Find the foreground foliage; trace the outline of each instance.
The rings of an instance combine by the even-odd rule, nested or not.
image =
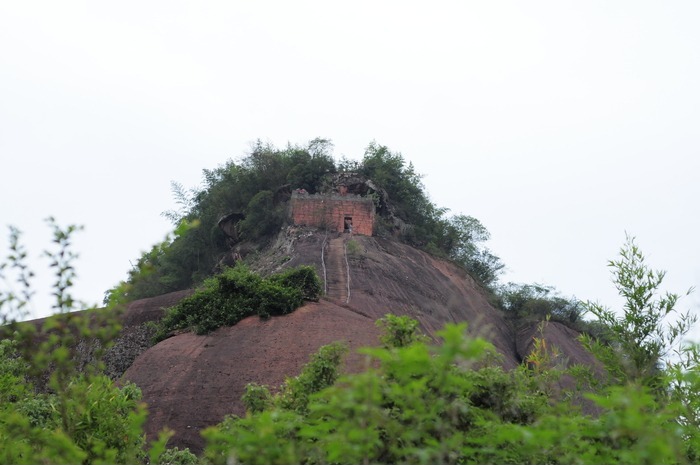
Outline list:
[[[652,270],[646,265],[644,256],[632,237],[628,236],[624,245],[620,251],[620,258],[609,262],[613,276],[613,281],[620,295],[624,297],[624,304],[621,312],[615,312],[596,303],[588,302],[585,307],[605,326],[610,344],[604,345],[588,337],[584,337],[584,343],[592,350],[605,365],[609,373],[617,383],[631,382],[641,382],[648,385],[657,385],[663,374],[662,365],[674,351],[679,356],[682,340],[688,333],[697,320],[697,316],[689,312],[679,313],[675,308],[680,296],[674,293],[661,293],[661,286],[666,272]],[[670,316],[678,316],[673,321]]]
[[[214,464],[237,463],[254,464],[299,463],[317,464],[398,463],[434,464],[453,463],[597,464],[604,463],[697,463],[697,427],[680,421],[685,410],[679,402],[657,400],[648,387],[637,384],[613,385],[582,396],[575,388],[564,391],[558,381],[575,371],[563,372],[552,366],[533,371],[523,367],[507,372],[483,360],[493,349],[488,342],[465,336],[466,325],[448,325],[439,333],[442,343],[433,347],[417,339],[405,345],[405,338],[389,335],[386,340],[403,341],[397,346],[362,350],[374,368],[359,374],[340,377],[336,383],[322,389],[308,388],[308,403],[302,410],[283,402],[284,392],[273,397],[265,387],[249,385],[246,402],[249,410],[245,417],[231,417],[204,432],[207,443],[205,459]],[[329,362],[324,348],[308,366]],[[585,414],[581,408],[583,400],[596,410],[596,415]],[[696,412],[700,404],[694,403],[690,409]]]
[[[57,314],[46,319],[41,327],[19,321],[27,317],[33,293],[31,282],[33,275],[26,263],[27,252],[21,244],[19,231],[11,227],[10,254],[0,267],[0,319],[0,463],[14,464],[143,463],[148,456],[143,429],[147,408],[141,401],[141,392],[135,385],[128,383],[118,386],[103,374],[101,355],[119,331],[116,308],[75,312],[77,305],[70,293],[75,274],[72,262],[76,257],[70,249],[73,234],[80,229],[74,226],[61,228],[50,218],[56,250],[46,252],[55,277],[53,289]],[[153,444],[151,461],[156,464],[160,455],[166,451],[167,433],[162,440]]]

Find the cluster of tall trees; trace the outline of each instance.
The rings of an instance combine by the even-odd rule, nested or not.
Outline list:
[[[289,145],[283,149],[258,141],[249,154],[237,161],[230,160],[215,169],[204,169],[202,186],[188,190],[178,183],[171,184],[178,209],[163,213],[176,225],[191,225],[178,228],[172,236],[142,255],[128,275],[129,298],[134,299],[153,296],[190,287],[199,283],[212,273],[222,255],[229,250],[225,235],[218,226],[218,221],[225,215],[235,212],[245,216],[238,226],[242,240],[262,245],[277,233],[285,221],[285,204],[279,194],[281,190],[302,188],[311,193],[322,191],[329,181],[329,175],[339,172],[354,172],[372,181],[386,192],[392,215],[406,225],[398,234],[399,239],[435,254],[454,260],[486,286],[493,285],[504,264],[483,245],[490,234],[476,218],[462,215],[449,215],[447,210],[431,202],[413,165],[405,160],[402,155],[374,142],[369,144],[361,161],[342,159],[337,162],[333,159],[331,141],[316,139],[304,145]],[[388,217],[380,217],[376,225],[378,234],[387,233],[391,228]]]
[[[199,283],[212,274],[219,259],[228,249],[225,235],[218,226],[218,222],[223,216],[233,212],[245,214],[245,218],[239,226],[242,236],[249,241],[262,243],[279,230],[284,221],[284,206],[275,201],[275,193],[284,186],[291,185],[314,193],[319,188],[323,175],[337,171],[330,151],[332,146],[326,140],[315,140],[303,147],[289,146],[282,150],[261,142],[255,143],[250,154],[238,161],[230,160],[215,169],[204,169],[202,184],[199,188],[186,189],[178,183],[172,183],[174,197],[179,208],[163,213],[178,227],[173,235],[141,256],[128,276],[130,299],[148,297],[186,288]]]

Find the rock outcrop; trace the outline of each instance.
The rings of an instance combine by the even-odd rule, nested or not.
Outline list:
[[[313,265],[326,280],[349,284],[350,298],[339,290],[315,303],[309,303],[291,314],[264,320],[252,316],[231,327],[221,328],[206,336],[185,333],[169,338],[150,348],[140,355],[125,373],[124,378],[140,386],[149,409],[147,432],[152,439],[165,426],[175,431],[171,446],[188,447],[197,453],[203,446],[200,430],[222,420],[226,414],[244,415],[244,409],[240,399],[246,384],[253,382],[278,387],[286,377],[297,375],[311,354],[323,345],[339,340],[345,340],[352,350],[343,367],[348,372],[357,372],[366,368],[367,360],[354,351],[359,347],[378,344],[378,331],[374,322],[388,313],[411,316],[419,321],[424,332],[432,337],[448,322],[468,322],[470,332],[490,340],[503,356],[503,366],[508,369],[516,367],[527,353],[536,330],[516,332],[498,309],[491,304],[485,291],[461,268],[406,245],[382,238],[333,234],[290,226],[281,235],[275,245],[251,266],[264,273],[301,265]],[[590,362],[570,330],[558,324],[551,324],[545,335],[561,348],[563,362]],[[321,249],[335,239],[347,247],[347,278],[336,277],[339,267],[325,268]],[[157,300],[133,302],[124,316],[134,322],[156,317],[161,311]],[[183,298],[183,295],[172,295],[170,299]]]

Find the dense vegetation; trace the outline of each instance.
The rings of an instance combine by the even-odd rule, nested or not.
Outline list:
[[[258,315],[264,318],[290,313],[303,304],[304,300],[318,301],[322,293],[322,285],[313,267],[305,266],[275,274],[267,278],[263,278],[247,269],[243,264],[231,268],[227,268],[224,272],[206,280],[203,285],[193,294],[167,310],[166,314],[159,324],[157,339],[162,340],[173,330],[194,329],[197,334],[204,334],[222,326],[233,326],[242,319],[252,315]]]
[[[353,172],[371,180],[388,194],[388,205],[380,204],[377,234],[398,234],[399,239],[435,254],[452,259],[461,265],[486,286],[493,284],[503,266],[498,258],[482,246],[489,236],[485,227],[475,218],[462,215],[449,216],[446,209],[438,207],[431,202],[414,167],[398,153],[391,152],[387,147],[371,142],[360,162],[343,159],[336,163],[332,156],[332,145],[328,140],[316,139],[303,146],[291,146],[281,149],[259,142],[252,147],[251,153],[237,161],[230,160],[217,168],[204,171],[202,187],[188,190],[173,182],[173,192],[180,209],[163,213],[176,225],[190,225],[178,229],[172,237],[143,254],[129,273],[127,294],[129,299],[148,297],[187,288],[200,283],[214,272],[222,255],[230,249],[225,236],[218,226],[218,220],[231,213],[240,213],[244,218],[238,226],[241,241],[262,246],[279,232],[285,221],[286,206],[283,193],[300,187],[313,194],[328,188],[329,175],[339,172]],[[401,222],[401,229],[391,222],[395,219]]]
[[[49,319],[38,334],[34,325],[17,323],[25,316],[33,292],[30,284],[32,275],[25,262],[26,252],[19,242],[19,231],[12,229],[8,260],[0,264],[0,278],[8,287],[0,293],[0,319],[3,339],[0,343],[0,463],[16,464],[49,463],[138,463],[145,458],[142,428],[146,413],[140,401],[141,392],[135,385],[127,384],[119,388],[103,373],[103,367],[99,362],[100,348],[104,349],[119,329],[113,313],[92,311],[82,315],[72,313],[75,304],[69,292],[75,275],[71,263],[75,257],[70,251],[71,234],[78,228],[61,229],[51,220],[57,250],[49,254],[55,274],[54,294],[56,315]],[[81,367],[76,362],[79,342],[92,341],[96,358],[90,363]],[[8,282],[8,274],[14,274],[19,290]]]

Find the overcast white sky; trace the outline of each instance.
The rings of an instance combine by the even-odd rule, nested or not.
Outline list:
[[[488,245],[509,267],[502,281],[552,284],[564,295],[619,305],[606,264],[622,245],[626,231],[635,236],[653,268],[667,269],[667,289],[678,293],[700,284],[700,27],[700,1],[613,1],[465,1],[245,2],[123,1],[117,2],[8,0],[0,3],[0,226],[12,224],[23,230],[41,288],[34,307],[35,316],[46,314],[49,275],[38,256],[51,240],[43,219],[52,214],[61,224],[78,223],[87,228],[74,239],[79,254],[77,297],[90,303],[100,303],[104,291],[126,277],[131,262],[172,228],[159,213],[175,207],[170,190],[171,179],[193,188],[201,181],[201,170],[243,156],[257,137],[280,146],[322,137],[334,140],[336,157],[361,158],[368,143],[375,139],[414,163],[435,203],[480,219],[493,235]],[[681,301],[680,308],[700,310],[700,291]]]

